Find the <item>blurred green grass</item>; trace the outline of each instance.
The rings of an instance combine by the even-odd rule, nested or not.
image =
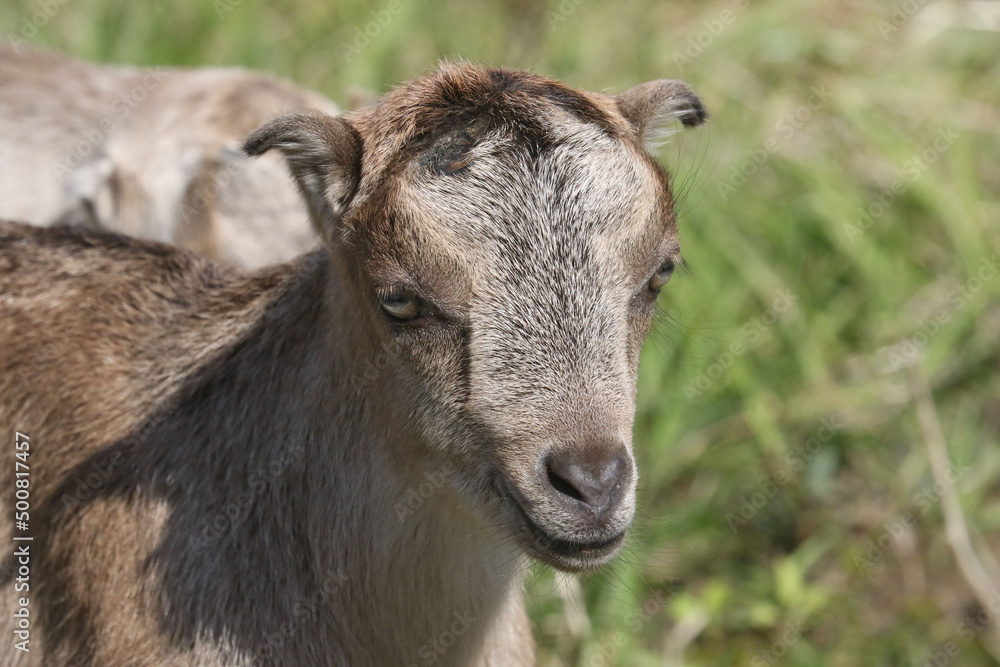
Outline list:
[[[826,4],[815,0],[663,3],[650,0],[476,3],[399,0],[398,4],[308,0],[139,3],[117,0],[0,2],[0,32],[6,39],[32,32],[24,20],[41,24],[28,43],[97,61],[146,65],[238,65],[264,70],[320,90],[343,105],[358,88],[379,93],[447,57],[534,69],[585,89],[615,91],[654,77],[683,77],[700,93],[714,117],[707,127],[676,136],[662,151],[677,186],[687,272],[666,291],[660,321],[643,357],[635,437],[642,478],[636,531],[627,553],[608,571],[577,583],[538,567],[528,591],[542,665],[970,665],[998,665],[1000,638],[994,629],[961,625],[980,611],[946,543],[941,507],[912,400],[913,368],[929,378],[957,477],[953,485],[987,566],[1000,551],[1000,271],[977,277],[1000,253],[1000,24],[990,3],[934,0],[909,17],[918,1]],[[942,653],[954,641],[957,656]],[[378,26],[379,11],[392,18]]]

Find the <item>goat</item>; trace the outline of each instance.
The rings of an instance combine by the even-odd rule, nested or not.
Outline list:
[[[631,446],[638,359],[660,291],[681,259],[670,184],[644,143],[668,117],[696,126],[707,117],[699,99],[679,80],[650,81],[615,96],[584,92],[532,73],[447,63],[345,116],[291,115],[266,123],[244,143],[247,154],[282,153],[307,204],[322,247],[295,260],[247,274],[169,246],[93,230],[0,223],[0,415],[7,457],[28,450],[30,488],[16,496],[14,474],[0,478],[1,538],[31,553],[27,567],[10,558],[0,582],[0,664],[121,666],[530,665],[535,651],[521,593],[525,567],[531,557],[569,573],[597,570],[620,551],[633,516],[637,475]],[[29,654],[11,645],[21,595],[30,616]],[[27,523],[14,525],[15,502],[30,493]]]
[[[282,113],[312,110],[337,115],[337,107],[319,95],[263,75],[238,69],[173,69],[94,66],[51,53],[21,48],[0,48],[0,217],[41,225],[64,223],[95,227],[155,240],[167,241],[248,269],[291,259],[317,245],[304,205],[283,164],[275,158],[252,161],[238,150],[243,136]]]

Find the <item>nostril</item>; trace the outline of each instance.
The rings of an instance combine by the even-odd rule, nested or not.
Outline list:
[[[548,478],[551,485],[555,490],[562,494],[581,502],[586,502],[583,496],[577,488],[573,484],[562,477],[548,465]]]
[[[586,449],[575,449],[551,454],[546,461],[546,470],[549,483],[553,490],[565,498],[586,505],[595,510],[602,509],[611,503],[616,491],[626,479],[629,470],[627,456],[619,451],[609,456],[606,449],[599,453]]]

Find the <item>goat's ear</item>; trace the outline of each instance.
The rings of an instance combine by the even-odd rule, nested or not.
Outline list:
[[[700,100],[683,80],[661,79],[640,84],[621,93],[614,98],[621,113],[631,124],[640,140],[649,148],[653,147],[657,141],[670,133],[668,121],[679,120],[686,128],[701,125],[709,117]]]
[[[250,135],[244,143],[243,149],[249,156],[258,156],[273,148],[279,150],[285,158],[293,177],[306,200],[313,223],[321,237],[329,240],[331,232],[346,211],[354,195],[360,179],[362,141],[356,130],[343,118],[315,114],[283,116],[270,121]]]

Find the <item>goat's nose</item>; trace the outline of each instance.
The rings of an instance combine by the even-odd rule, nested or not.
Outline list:
[[[575,447],[550,454],[546,461],[546,469],[550,485],[563,499],[576,504],[582,504],[595,511],[600,511],[621,497],[622,491],[628,484],[631,474],[630,460],[624,446],[597,445],[588,447]]]

